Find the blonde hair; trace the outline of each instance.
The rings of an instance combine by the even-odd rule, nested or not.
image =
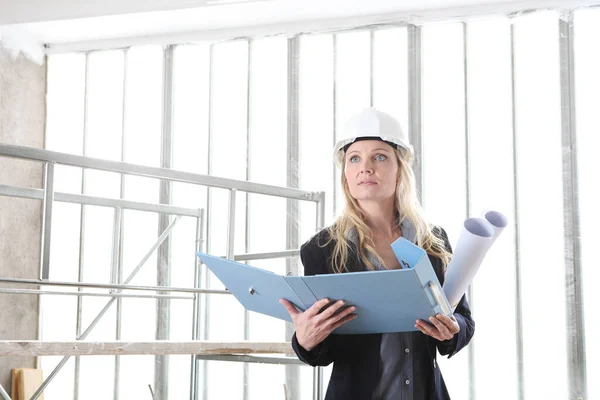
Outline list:
[[[450,260],[451,254],[447,248],[441,231],[436,236],[430,226],[425,220],[423,210],[418,200],[415,185],[415,179],[412,167],[413,157],[405,148],[395,149],[398,168],[396,195],[394,201],[394,206],[398,227],[406,219],[412,223],[416,232],[416,244],[429,254],[438,258],[442,261],[444,271]],[[374,249],[374,244],[371,238],[372,231],[367,224],[365,215],[359,206],[357,201],[351,196],[345,174],[345,165],[342,154],[340,158],[342,183],[346,204],[343,214],[328,228],[329,238],[325,245],[334,240],[334,247],[332,257],[332,268],[335,273],[341,273],[345,271],[351,247],[348,238],[353,230],[357,233],[357,257],[372,271],[375,267],[367,255],[372,255],[383,265],[383,261]]]

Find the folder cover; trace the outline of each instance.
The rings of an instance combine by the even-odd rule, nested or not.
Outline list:
[[[403,238],[398,238],[391,246],[403,269],[359,272],[310,276],[283,276],[245,264],[202,253],[196,253],[199,258],[217,277],[246,309],[291,322],[291,317],[278,299],[284,298],[293,303],[300,311],[304,311],[321,298],[328,298],[332,301],[344,300],[347,307],[355,305],[357,318],[336,329],[335,334],[359,334],[416,331],[415,324],[416,319],[428,320],[429,317],[439,313],[451,315],[451,308],[425,251]]]

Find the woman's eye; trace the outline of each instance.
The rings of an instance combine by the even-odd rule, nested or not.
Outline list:
[[[357,156],[352,156],[349,161],[352,163],[355,163],[359,161],[359,157]]]
[[[382,154],[378,154],[375,158],[376,161],[384,161],[388,158],[386,156]]]

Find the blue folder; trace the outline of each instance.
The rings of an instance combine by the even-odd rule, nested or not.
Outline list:
[[[293,303],[300,311],[304,311],[317,301],[328,297],[331,301],[344,300],[347,307],[355,305],[357,318],[336,329],[335,334],[359,334],[416,331],[415,324],[416,319],[426,320],[437,313],[451,315],[452,311],[425,251],[403,238],[400,238],[390,245],[404,269],[394,270],[372,271],[310,276],[284,276],[245,264],[202,253],[196,253],[202,263],[208,267],[246,309],[291,322],[291,317],[283,305],[278,302],[282,297]]]

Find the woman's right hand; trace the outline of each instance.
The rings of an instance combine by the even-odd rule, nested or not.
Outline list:
[[[292,303],[285,299],[281,299],[280,303],[284,305],[291,317],[296,331],[296,337],[299,345],[303,347],[305,350],[310,351],[329,336],[333,330],[346,323],[356,318],[356,314],[351,314],[357,309],[353,306],[336,313],[345,304],[343,300],[338,301],[323,311],[319,312],[330,303],[330,299],[322,299],[313,304],[310,308],[303,312],[298,311]]]

